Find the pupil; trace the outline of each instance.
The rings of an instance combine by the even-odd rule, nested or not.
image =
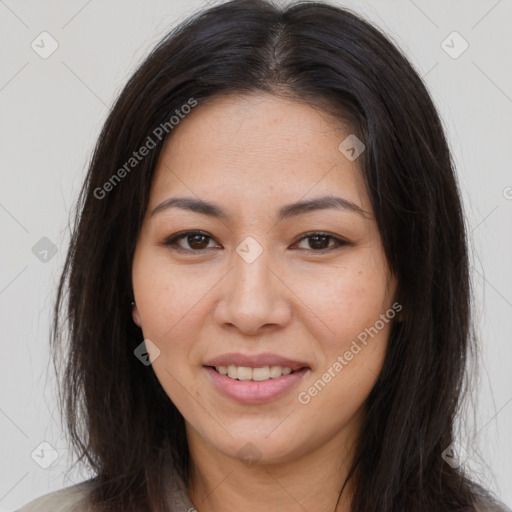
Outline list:
[[[188,237],[188,238],[190,246],[198,249],[202,249],[206,247],[208,243],[204,243],[207,237],[203,235],[192,235]],[[201,244],[201,239],[203,239]]]
[[[310,240],[309,244],[312,249],[323,249],[328,247],[328,242],[327,244],[324,242],[328,241],[329,237],[322,235],[316,235],[311,237],[310,236]],[[320,238],[322,241],[318,242]]]

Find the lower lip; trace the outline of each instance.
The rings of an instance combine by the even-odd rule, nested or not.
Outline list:
[[[299,382],[309,370],[307,367],[287,375],[278,378],[261,381],[257,381],[249,380],[241,381],[233,379],[219,373],[210,367],[204,367],[218,390],[228,397],[239,402],[247,404],[256,404],[263,403],[276,398],[287,392]]]

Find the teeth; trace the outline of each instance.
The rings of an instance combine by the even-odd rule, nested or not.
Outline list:
[[[270,377],[273,378],[277,378],[281,376],[282,375],[287,375],[291,372],[291,368],[286,367],[274,366],[270,366],[269,373],[270,371]]]
[[[291,368],[278,366],[267,366],[255,368],[247,367],[240,367],[233,365],[221,366],[215,367],[219,374],[226,375],[232,379],[262,381],[278,378],[284,375],[288,375],[292,372]]]
[[[268,366],[265,367],[257,368],[252,369],[252,379],[255,381],[261,381],[268,380],[270,377],[270,370]]]

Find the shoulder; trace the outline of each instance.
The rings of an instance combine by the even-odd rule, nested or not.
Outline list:
[[[72,486],[54,491],[34,499],[15,511],[16,512],[90,512],[93,510],[87,501],[88,494],[95,487],[95,481],[91,479]],[[195,509],[188,495],[186,487],[181,478],[172,472],[168,481],[168,489],[169,509],[178,512],[189,512]]]
[[[86,512],[88,509],[84,501],[91,486],[91,481],[84,482],[49,493],[34,499],[14,512]]]
[[[474,508],[475,512],[512,512],[510,508],[496,498],[489,492],[485,491],[482,491],[477,494],[477,499],[474,504]]]

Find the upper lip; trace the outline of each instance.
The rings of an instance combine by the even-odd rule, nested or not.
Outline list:
[[[274,354],[266,353],[250,355],[246,355],[239,353],[229,353],[210,359],[204,363],[204,366],[215,366],[215,367],[232,365],[237,366],[257,368],[267,366],[278,366],[291,368],[293,371],[305,367],[309,366],[305,363]]]

